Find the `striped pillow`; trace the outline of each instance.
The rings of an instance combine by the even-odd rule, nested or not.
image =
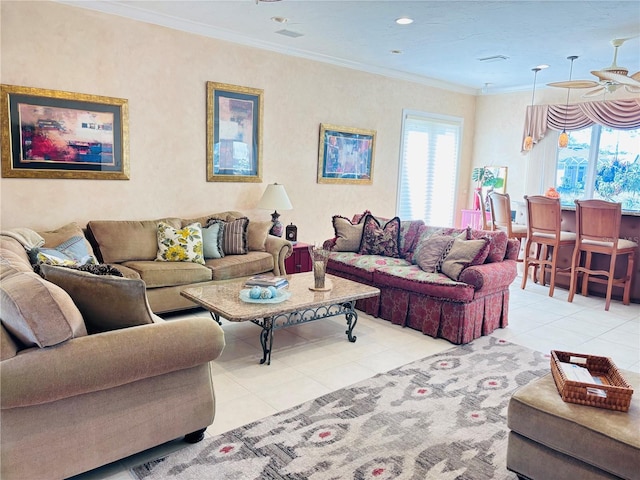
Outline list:
[[[247,217],[241,217],[232,221],[224,222],[222,247],[224,255],[237,254],[248,254],[247,232],[249,220]]]

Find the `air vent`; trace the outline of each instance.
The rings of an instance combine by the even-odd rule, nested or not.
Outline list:
[[[491,62],[504,61],[509,59],[509,57],[502,55],[495,55],[489,57],[479,58],[478,60],[482,62]]]
[[[275,33],[279,34],[293,38],[297,38],[303,36],[303,35],[304,34],[293,31],[285,29],[277,31]]]

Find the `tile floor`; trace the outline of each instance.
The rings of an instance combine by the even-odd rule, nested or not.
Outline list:
[[[338,317],[277,331],[274,337],[274,349],[270,366],[258,364],[261,354],[258,327],[252,324],[223,322],[227,346],[220,358],[213,363],[213,378],[216,394],[216,419],[206,432],[206,436],[213,436],[385,371],[453,347],[449,342],[432,338],[410,329],[405,329],[361,313],[354,332],[358,338],[353,345],[346,340],[344,319]],[[519,277],[511,286],[510,323],[507,328],[495,331],[493,335],[535,350],[547,352],[554,349],[608,356],[621,368],[640,371],[640,304],[625,306],[614,300],[606,313],[603,298],[575,296],[573,303],[567,303],[567,290],[557,289],[553,298],[548,297],[548,288],[528,282],[526,290],[521,290]],[[73,480],[131,480],[128,469],[147,460],[184,447],[184,442],[174,441],[78,476]],[[203,311],[194,311],[186,315],[209,315]]]

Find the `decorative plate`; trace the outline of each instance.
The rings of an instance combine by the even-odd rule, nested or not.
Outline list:
[[[250,289],[244,289],[240,291],[240,299],[247,303],[257,303],[262,304],[275,303],[279,303],[285,301],[291,297],[291,292],[284,290],[278,290],[278,293],[276,297],[267,299],[254,299],[249,296]]]

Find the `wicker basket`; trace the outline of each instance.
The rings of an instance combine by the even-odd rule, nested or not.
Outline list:
[[[625,412],[627,412],[629,408],[633,391],[632,387],[628,384],[610,358],[590,355],[551,350],[551,370],[555,383],[563,401],[573,403]],[[586,367],[591,375],[600,379],[603,384],[591,383],[593,384],[579,382],[568,379],[558,362],[570,363]]]

